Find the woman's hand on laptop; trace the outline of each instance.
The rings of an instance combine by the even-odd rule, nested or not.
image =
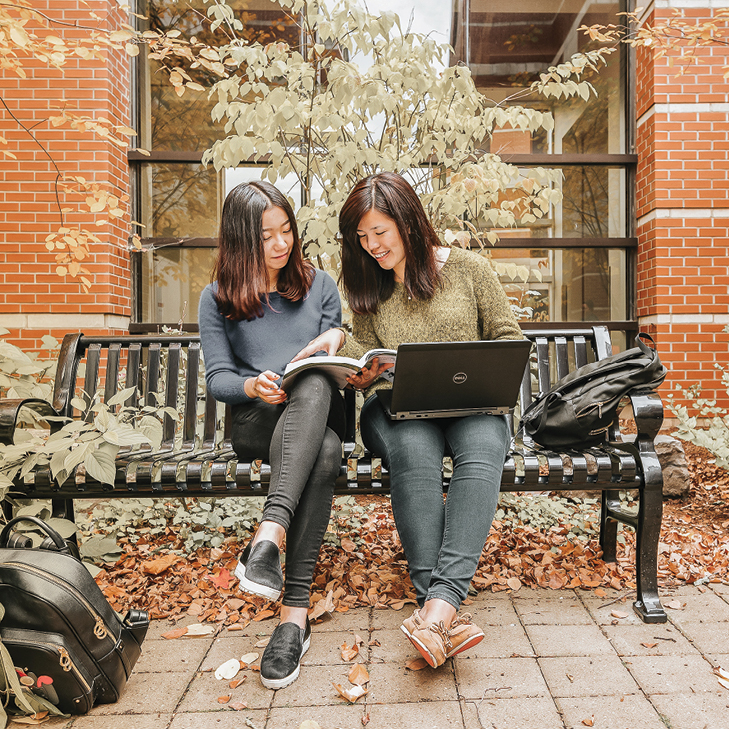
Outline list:
[[[373,382],[386,370],[394,366],[394,363],[390,362],[380,364],[378,357],[374,357],[368,367],[355,374],[348,377],[347,380],[355,389],[365,389]]]

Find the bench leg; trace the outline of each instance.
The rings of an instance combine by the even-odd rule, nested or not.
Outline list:
[[[637,600],[632,607],[645,623],[666,623],[667,616],[659,601],[657,582],[658,552],[662,515],[662,505],[663,501],[661,468],[656,454],[643,451],[642,458],[645,481],[645,487],[640,496],[640,503],[636,536],[636,564]]]
[[[75,517],[73,501],[72,499],[51,499],[51,507],[52,517],[66,519],[75,522]]]
[[[608,516],[608,509],[611,508],[615,509],[620,507],[619,491],[603,491],[601,501],[601,519],[599,540],[602,551],[602,559],[606,562],[616,562],[617,536],[617,530],[618,524],[616,520]]]

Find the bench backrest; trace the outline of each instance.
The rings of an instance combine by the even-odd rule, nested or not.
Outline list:
[[[58,363],[53,406],[65,416],[79,415],[70,401],[75,397],[88,403],[95,394],[106,403],[116,394],[126,388],[136,387],[136,395],[130,395],[125,404],[173,407],[180,415],[177,423],[167,415],[163,416],[163,447],[172,447],[174,442],[186,448],[194,447],[213,448],[229,438],[230,423],[229,408],[224,408],[206,391],[200,342],[197,335],[85,336],[79,333],[66,335],[63,341]],[[574,330],[524,330],[524,334],[534,342],[531,364],[523,379],[520,397],[521,408],[526,408],[538,393],[547,391],[559,379],[576,368],[612,354],[609,332],[604,326]]]

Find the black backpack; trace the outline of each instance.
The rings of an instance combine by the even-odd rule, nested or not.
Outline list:
[[[84,714],[96,703],[110,703],[117,700],[139,656],[149,623],[145,611],[132,610],[122,619],[111,607],[89,572],[76,555],[75,544],[67,542],[43,521],[34,517],[19,517],[10,521],[0,533],[0,602],[6,610],[0,625],[0,636],[16,667],[29,676],[51,678],[51,682],[40,682],[35,690],[65,713]],[[8,548],[8,541],[23,542],[11,529],[17,522],[32,521],[49,536],[41,548]]]
[[[657,388],[666,377],[667,370],[661,363],[656,350],[647,346],[642,340],[646,339],[656,346],[649,334],[640,333],[635,339],[636,347],[578,368],[560,380],[547,392],[540,395],[522,414],[521,427],[537,443],[547,448],[557,449],[590,447],[605,441],[607,432],[613,422],[621,399],[630,392],[639,389],[651,390]]]

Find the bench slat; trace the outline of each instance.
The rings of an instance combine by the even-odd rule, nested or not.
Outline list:
[[[538,388],[540,394],[548,391],[551,387],[549,360],[549,340],[544,337],[536,337],[537,366]]]
[[[566,376],[569,372],[568,349],[566,337],[554,337],[557,372],[557,379],[561,379]]]
[[[197,404],[198,378],[200,370],[200,344],[196,342],[189,345],[187,351],[187,372],[185,388],[185,404],[183,428],[183,443],[186,445],[194,445],[197,419]]]
[[[97,389],[99,369],[101,344],[94,343],[89,346],[87,352],[83,399],[87,402],[87,412],[85,416],[86,422],[90,422],[94,416],[93,412],[88,407],[93,401]]]
[[[127,366],[125,388],[135,387],[139,391],[140,376],[141,374],[141,344],[137,343],[130,343],[127,349]],[[139,393],[133,393],[125,402],[125,406],[134,406],[138,401]]]
[[[104,403],[108,402],[116,393],[118,384],[119,367],[120,359],[121,343],[115,343],[110,345],[107,351],[107,357],[105,378],[104,387]]]
[[[172,342],[167,349],[166,383],[165,396],[165,406],[177,410],[177,404],[179,384],[179,377],[181,353],[181,346],[179,342]],[[163,418],[163,444],[173,443],[175,434],[175,421],[170,415],[165,414]]]
[[[145,405],[157,407],[158,403],[154,393],[158,392],[159,385],[160,367],[161,347],[160,343],[155,342],[150,344],[148,350],[147,365],[147,377],[146,381],[147,385],[145,393]]]

